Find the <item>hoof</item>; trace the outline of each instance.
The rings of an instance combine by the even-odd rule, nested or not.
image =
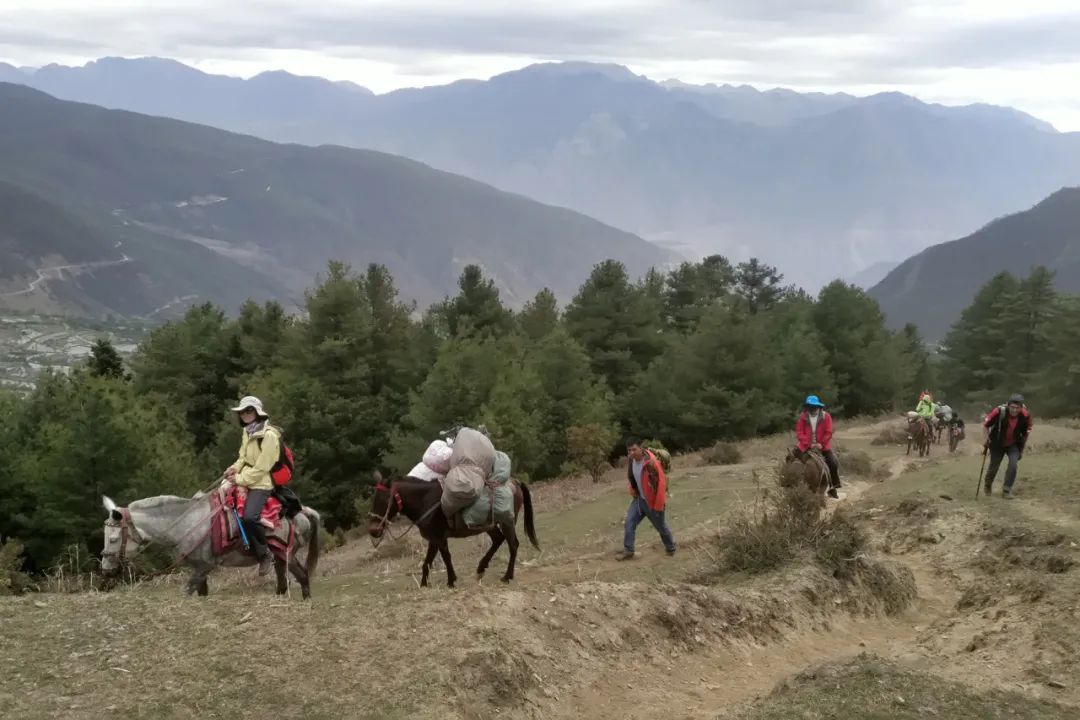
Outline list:
[[[507,584],[511,582],[513,578],[505,576],[500,579],[501,583]]]

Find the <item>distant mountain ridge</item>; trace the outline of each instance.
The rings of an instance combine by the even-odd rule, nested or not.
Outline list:
[[[915,322],[929,340],[940,340],[985,283],[1000,272],[1007,271],[1024,278],[1032,267],[1043,265],[1056,272],[1055,283],[1061,290],[1080,294],[1080,187],[1060,189],[1028,210],[997,219],[971,235],[926,249],[903,262],[869,291],[877,299],[892,326],[899,327],[908,322]]]
[[[455,291],[458,276],[465,264],[480,263],[511,305],[521,305],[546,286],[565,300],[573,294],[597,261],[618,258],[641,273],[671,256],[640,238],[571,211],[542,204],[402,158],[376,152],[327,146],[281,145],[204,126],[59,100],[23,86],[0,83],[0,211],[0,295],[0,308],[63,310],[85,314],[143,315],[172,303],[177,312],[192,300],[220,302],[232,310],[247,297],[297,303],[332,258],[360,268],[371,262],[386,264],[406,297],[427,304]],[[48,278],[35,284],[44,269]]]
[[[574,63],[537,65],[491,78],[375,95],[354,86],[269,72],[248,80],[209,75],[172,61],[112,59],[73,69],[52,65],[32,73],[8,68],[5,75],[63,97],[208,124],[277,141],[362,147],[402,155],[558,206],[572,208],[691,256],[720,251],[736,260],[755,255],[779,266],[790,279],[811,289],[879,261],[905,255],[970,232],[998,214],[1025,208],[1062,186],[1080,183],[1080,134],[1055,132],[1048,124],[1012,109],[983,105],[945,108],[892,92],[865,98],[740,87],[656,83],[617,65]]]

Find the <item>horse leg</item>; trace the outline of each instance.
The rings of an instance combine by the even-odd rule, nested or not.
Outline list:
[[[306,600],[310,598],[310,578],[305,567],[295,555],[290,558],[289,569],[301,587],[302,599]],[[284,569],[281,576],[284,577]]]
[[[439,549],[438,542],[434,539],[430,539],[427,552],[422,567],[421,587],[428,587],[428,582],[430,567]]]
[[[487,532],[492,542],[488,550],[482,558],[479,563],[476,571],[478,579],[482,579],[489,566],[491,560],[504,541],[505,537],[500,529],[497,528]]]
[[[274,566],[276,578],[276,595],[283,595],[287,593],[288,589],[288,584],[286,572],[286,567],[285,562],[275,556],[274,561]]]
[[[502,527],[502,533],[506,539],[508,545],[510,556],[508,566],[506,573],[500,580],[506,584],[513,580],[516,560],[519,544],[515,525],[510,524]]]
[[[185,587],[185,593],[189,595],[196,592],[199,597],[204,597],[208,595],[208,586],[207,577],[211,568],[203,565],[198,565],[193,568],[192,573]]]
[[[448,579],[448,587],[454,589],[457,577],[453,567],[449,550],[448,538],[444,536],[439,545],[439,552],[446,568]]]

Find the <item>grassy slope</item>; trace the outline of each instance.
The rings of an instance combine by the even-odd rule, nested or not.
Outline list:
[[[848,669],[841,683],[798,681],[803,690],[769,699],[746,718],[878,718],[881,707],[867,701],[888,692],[909,693],[931,667],[938,680],[909,699],[937,710],[998,706],[1016,709],[1010,717],[1072,717],[1054,706],[1034,701],[1054,696],[1078,702],[1077,690],[1051,691],[1045,681],[1058,677],[1075,689],[1080,678],[1069,621],[1051,610],[1079,589],[1072,572],[1049,574],[1040,565],[1049,555],[1072,557],[1068,541],[1009,535],[1010,527],[1067,533],[1077,517],[1054,500],[1070,487],[1080,434],[1069,427],[1042,424],[1023,467],[1019,501],[973,500],[978,457],[969,443],[953,458],[937,449],[929,462],[904,459],[902,448],[869,444],[880,426],[847,430],[840,449],[869,452],[875,466],[904,472],[883,485],[849,478],[848,487],[875,547],[916,568],[925,601],[911,616],[884,625],[872,619],[838,622],[798,614],[770,599],[778,589],[806,582],[802,569],[793,568],[775,580],[732,578],[707,591],[680,581],[712,564],[713,531],[740,501],[753,499],[756,472],[764,481],[785,441],[779,437],[746,444],[744,465],[702,468],[683,458],[673,475],[670,520],[683,550],[668,560],[649,526],[640,528],[638,561],[615,563],[626,497],[620,471],[598,486],[581,480],[534,488],[543,554],[523,548],[515,584],[507,589],[495,582],[507,556],[502,551],[483,587],[469,577],[486,541],[456,541],[451,545],[462,588],[448,592],[438,571],[428,592],[415,587],[420,547],[412,536],[374,552],[363,538],[333,551],[323,560],[312,603],[275,599],[246,572],[216,574],[207,601],[181,599],[172,579],[110,594],[29,597],[0,600],[0,655],[13,669],[0,677],[0,702],[21,717],[94,717],[110,704],[129,717],[186,717],[196,703],[205,717],[411,717],[627,717],[634,712],[695,708],[686,718],[713,718],[810,663],[856,654],[863,640],[875,651],[916,665],[901,671]],[[665,686],[624,685],[625,662],[652,663],[673,680]],[[912,499],[935,510],[926,521],[894,509]],[[238,688],[268,674],[277,680],[248,698]],[[278,664],[270,671],[249,668],[250,653],[261,654]],[[976,597],[978,608],[956,611],[957,597]],[[758,653],[749,672],[740,672],[742,652]],[[939,531],[948,534],[944,542],[918,540]],[[987,695],[997,688],[1022,691],[1022,695]],[[619,689],[590,696],[588,686]],[[977,651],[964,648],[981,635]]]

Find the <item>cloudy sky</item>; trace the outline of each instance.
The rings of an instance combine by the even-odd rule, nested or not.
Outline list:
[[[1080,2],[1073,0],[542,0],[127,0],[0,0],[0,60],[18,65],[77,64],[106,55],[172,57],[208,71],[247,76],[270,68],[353,81],[380,92],[399,87],[438,84],[465,77],[483,78],[541,60],[588,60],[617,62],[655,79],[677,78],[687,82],[748,83],[765,89],[774,86],[865,94],[888,89],[907,92],[927,100],[954,104],[980,101],[1015,106],[1051,122],[1064,131],[1080,128]]]

